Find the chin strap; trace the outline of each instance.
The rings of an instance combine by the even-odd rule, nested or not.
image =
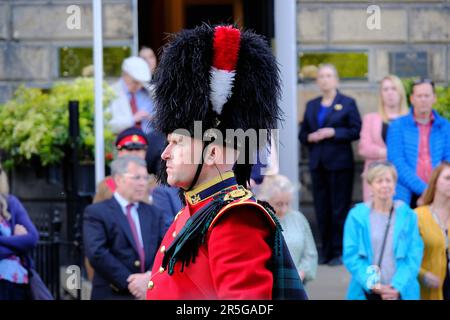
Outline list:
[[[196,184],[198,180],[203,167],[204,159],[204,153],[209,144],[213,141],[212,140],[204,142],[200,162],[197,167],[197,169],[191,184],[188,189],[184,189],[185,192],[192,190],[192,189]]]

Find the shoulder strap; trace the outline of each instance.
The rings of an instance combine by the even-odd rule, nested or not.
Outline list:
[[[209,230],[213,227],[220,217],[224,215],[226,213],[231,209],[238,206],[245,206],[252,207],[258,209],[259,209],[259,211],[263,213],[263,216],[265,216],[273,227],[277,227],[277,223],[264,206],[250,198],[244,198],[232,202],[223,207],[217,214],[214,218],[209,226],[208,230]]]
[[[389,229],[390,229],[391,220],[394,209],[394,204],[393,204],[390,210],[388,220],[384,234],[384,236],[381,250],[378,263],[378,266],[381,270],[381,264],[383,259],[385,247]]]

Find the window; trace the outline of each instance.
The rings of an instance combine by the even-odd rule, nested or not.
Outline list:
[[[65,78],[69,78],[81,76],[93,76],[93,49],[90,47],[64,47],[59,49],[59,77]],[[106,77],[119,77],[121,74],[121,65],[123,60],[131,55],[131,48],[125,46],[123,47],[105,47],[103,50],[104,73]]]
[[[345,80],[367,80],[368,74],[368,54],[365,52],[303,52],[299,54],[299,82],[307,81],[311,81],[315,79],[317,74],[318,66],[326,63],[333,64],[337,69],[340,79]]]

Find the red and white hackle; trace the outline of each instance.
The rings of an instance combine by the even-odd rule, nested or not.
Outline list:
[[[209,97],[215,112],[220,115],[224,105],[232,95],[232,90],[236,73],[236,68],[240,44],[240,31],[232,26],[217,26],[215,29],[213,44],[213,63],[210,72],[210,93]]]

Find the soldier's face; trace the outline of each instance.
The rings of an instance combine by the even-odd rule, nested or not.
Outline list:
[[[179,134],[173,133],[168,135],[168,145],[160,156],[166,163],[167,182],[172,186],[180,187],[185,189],[189,187],[195,175],[196,170],[201,157],[202,145],[201,141]]]

